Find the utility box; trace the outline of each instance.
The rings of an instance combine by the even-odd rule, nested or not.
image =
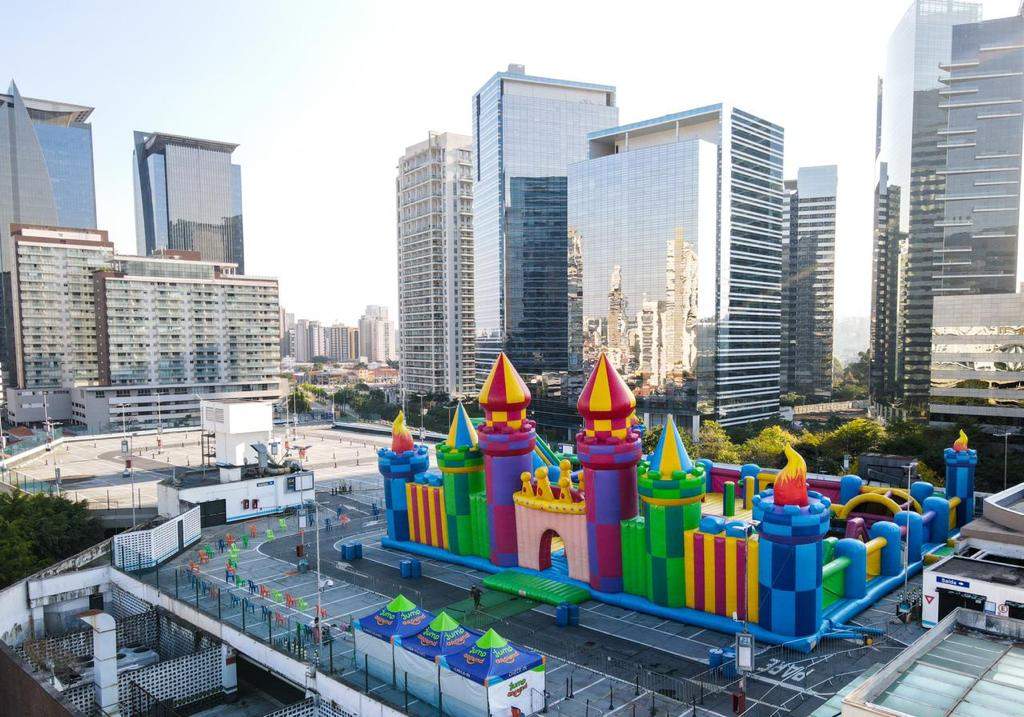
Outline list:
[[[271,402],[263,401],[225,401],[203,400],[201,404],[202,430],[215,438],[215,460],[217,465],[221,467],[241,466],[247,463],[254,463],[258,460],[256,452],[251,445],[255,443],[269,443],[272,436],[273,419]]]

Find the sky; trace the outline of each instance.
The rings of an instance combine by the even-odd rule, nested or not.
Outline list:
[[[395,181],[397,160],[408,146],[424,140],[430,130],[471,134],[471,96],[488,78],[511,63],[525,64],[528,74],[615,85],[622,124],[721,101],[730,102],[785,127],[785,177],[795,178],[798,166],[838,164],[836,319],[869,315],[876,84],[889,36],[910,3],[899,0],[742,0],[710,2],[436,2],[198,1],[152,2],[6,0],[4,42],[0,50],[0,80],[15,79],[23,95],[92,106],[98,222],[122,252],[136,251],[131,161],[133,130],[157,131],[239,143],[234,159],[241,164],[247,274],[279,277],[282,305],[301,318],[354,324],[368,303],[397,307]],[[1019,0],[986,0],[985,19],[1014,14]]]

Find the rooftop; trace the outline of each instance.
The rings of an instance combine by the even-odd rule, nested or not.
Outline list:
[[[61,124],[82,123],[87,121],[95,108],[65,102],[21,96],[32,119],[49,123]],[[0,94],[0,103],[9,104],[13,102],[13,94]]]
[[[513,80],[519,82],[557,86],[608,92],[614,94],[611,101],[614,105],[615,86],[535,76],[525,74],[525,66],[519,65],[510,65],[508,70],[495,73],[483,86],[500,79]]]
[[[909,715],[915,717],[967,716],[1001,714],[1021,714],[1020,706],[1024,704],[1024,621],[990,615],[962,609],[957,609],[880,671],[849,694],[843,701],[843,715]]]
[[[1024,568],[1017,566],[998,562],[953,556],[932,568],[940,572],[946,574],[1010,586],[1024,587]]]
[[[608,138],[644,130],[657,131],[665,128],[665,126],[679,122],[699,120],[720,112],[723,106],[721,102],[688,110],[665,115],[624,125],[609,128],[588,133],[587,137],[589,141]]]
[[[147,152],[162,151],[167,144],[186,146],[221,152],[231,153],[240,145],[233,143],[178,135],[160,132],[145,133],[145,148]]]

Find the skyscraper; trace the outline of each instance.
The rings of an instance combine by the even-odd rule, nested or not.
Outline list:
[[[933,420],[950,422],[970,414],[987,423],[1024,425],[1024,361],[1019,360],[1024,351],[1024,252],[1020,232],[1022,149],[1024,145],[1024,119],[1021,112],[1024,93],[1024,5],[1016,16],[954,26],[950,61],[941,68],[949,73],[941,77],[940,109],[946,112],[946,122],[934,140],[946,154],[946,166],[938,173],[944,178],[943,213],[938,223],[942,244],[935,249],[934,296],[929,414]]]
[[[953,25],[981,20],[981,4],[959,0],[914,0],[890,38],[885,69],[880,85],[876,157],[875,264],[883,263],[899,237],[879,237],[882,208],[897,208],[888,203],[898,196],[898,221],[887,222],[885,230],[906,234],[906,301],[897,325],[901,333],[894,347],[880,333],[892,328],[882,324],[873,325],[872,350],[873,376],[881,376],[899,359],[896,371],[904,402],[916,409],[923,409],[928,395],[935,252],[942,245],[945,183],[946,148],[935,141],[946,122],[940,91],[946,87],[939,81],[939,65],[950,62]],[[876,266],[874,292],[885,291],[891,284]],[[888,307],[892,297],[873,296],[873,307]],[[882,386],[876,381],[872,388],[875,398],[886,398],[878,393]]]
[[[358,333],[360,358],[364,358],[368,361],[381,363],[395,359],[394,336],[394,328],[393,323],[390,319],[387,307],[376,305],[368,305],[363,315],[358,321]]]
[[[512,362],[525,374],[568,370],[566,279],[568,266],[565,227],[566,178],[569,165],[588,157],[587,133],[618,124],[615,87],[529,76],[522,65],[510,65],[508,71],[494,74],[473,97],[474,163],[475,184],[473,206],[475,277],[476,380],[483,382],[499,351],[507,351]]]
[[[906,304],[900,299],[905,295],[904,278],[906,233],[900,230],[901,187],[889,183],[886,163],[880,163],[874,200],[873,247],[869,352],[869,393],[873,400],[887,404],[902,396],[902,308]]]
[[[584,367],[592,366],[603,349],[642,400],[664,395],[674,412],[687,410],[714,417],[726,425],[757,421],[777,414],[779,407],[780,260],[782,233],[783,128],[729,105],[718,104],[589,133],[589,159],[570,165],[568,183],[568,232],[570,244],[570,316],[580,316],[581,334],[572,331],[570,353]]]
[[[32,224],[93,229],[96,224],[96,211],[93,163],[92,129],[88,121],[93,108],[61,102],[22,97],[13,80],[6,95],[0,94],[0,362],[9,384],[15,362],[11,289],[11,273],[14,263],[11,224]]]
[[[399,161],[396,185],[398,238],[399,336],[398,344],[403,390],[414,393],[437,393],[452,396],[470,394],[475,388],[472,197],[473,187],[472,138],[463,135],[431,132],[426,140],[409,147]]]
[[[832,165],[799,168],[797,180],[787,182],[783,205],[782,268],[782,319],[781,389],[783,393],[792,392],[814,400],[827,400],[831,395],[833,375],[836,205],[837,187],[837,167]]]
[[[1021,150],[1024,145],[1024,119],[1021,112],[1024,96],[1024,16],[1014,16],[953,27],[951,61],[941,68],[949,73],[940,78],[939,109],[945,111],[945,124],[934,137],[938,148],[945,151],[945,166],[937,173],[944,178],[943,215],[937,224],[941,229],[941,246],[935,249],[936,294],[952,295],[1014,293],[1024,278],[1024,253],[1020,237]]]
[[[133,160],[137,243],[140,255],[153,255],[164,249],[198,252],[203,260],[235,263],[239,273],[244,273],[244,255],[240,167],[231,161],[236,144],[158,133],[135,132]]]

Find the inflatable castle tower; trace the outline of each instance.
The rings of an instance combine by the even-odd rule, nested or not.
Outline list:
[[[518,547],[514,494],[522,489],[521,475],[533,469],[533,453],[536,442],[535,423],[526,417],[526,410],[532,399],[529,389],[504,354],[500,353],[482,387],[479,396],[479,403],[485,414],[485,421],[478,431],[479,446],[484,458],[490,541],[490,563],[500,567],[513,567],[518,565]]]
[[[436,447],[437,466],[443,477],[445,514],[450,551],[458,555],[479,555],[483,546],[476,545],[487,541],[476,539],[472,518],[472,495],[482,493],[485,488],[484,458],[479,446],[477,433],[463,405],[459,403],[452,421],[447,439]]]
[[[636,402],[634,395],[609,362],[607,356],[602,352],[577,403],[578,411],[584,421],[584,428],[576,437],[577,452],[583,468],[582,482],[586,506],[590,586],[596,590],[613,593],[623,591],[622,522],[637,515],[637,487],[636,468],[643,454],[639,431],[633,430]]]
[[[429,458],[426,446],[416,446],[405,422],[404,413],[400,411],[392,426],[392,445],[390,449],[382,448],[378,450],[378,468],[384,479],[384,488],[385,510],[388,535],[394,539],[408,541],[410,538],[407,493],[407,484],[414,481],[417,477],[425,474],[429,465]]]
[[[753,518],[759,521],[758,581],[759,591],[758,613],[760,626],[781,635],[802,636],[814,634],[820,628],[822,613],[822,579],[823,541],[830,527],[830,500],[817,492],[808,490],[806,462],[798,453],[786,444],[787,464],[776,477],[774,487],[755,496],[753,500]]]

